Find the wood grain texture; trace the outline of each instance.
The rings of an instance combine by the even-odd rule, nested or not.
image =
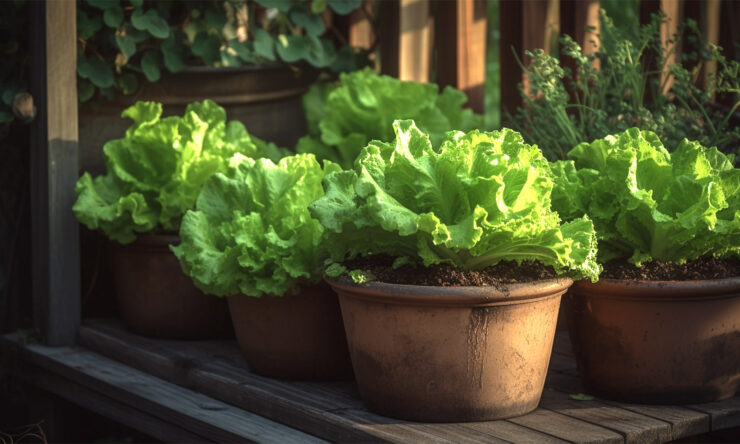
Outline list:
[[[400,0],[399,7],[399,40],[398,79],[406,81],[429,82],[432,52],[432,37],[429,0]]]
[[[280,381],[251,374],[234,342],[192,342],[155,340],[127,333],[119,323],[108,321],[86,321],[80,331],[81,344],[130,365],[223,401],[331,441],[446,442],[607,442],[662,442],[705,432],[711,413],[701,412],[699,408],[712,410],[717,428],[733,427],[740,413],[740,405],[733,401],[687,407],[642,406],[606,401],[574,401],[567,394],[584,392],[580,379],[563,371],[572,371],[575,364],[565,354],[553,358],[559,371],[550,369],[540,408],[528,415],[503,421],[450,424],[423,424],[387,418],[367,411],[360,400],[355,384],[350,382],[317,383]],[[560,337],[555,342],[568,342]]]
[[[78,137],[76,71],[76,2],[51,2],[30,2],[31,26],[30,56],[31,74],[31,92],[37,105],[38,113],[31,130],[31,221],[34,322],[49,345],[70,345],[74,343],[80,320],[80,299],[78,225],[71,208],[76,198],[74,189],[78,174]]]
[[[72,381],[91,390],[131,407],[144,411],[160,420],[193,433],[220,442],[270,442],[274,443],[295,442],[324,442],[319,439],[201,394],[175,385],[89,351],[76,347],[50,347],[39,345],[27,345],[19,350],[25,360],[64,379]],[[12,345],[14,339],[8,335],[2,339]]]
[[[435,36],[438,62],[437,67],[437,83],[441,86],[450,85],[462,90],[468,95],[470,108],[479,113],[484,111],[487,30],[486,2],[481,0],[457,0],[437,3],[435,17]]]
[[[623,436],[616,432],[560,413],[542,408],[539,408],[531,414],[508,420],[514,423],[551,435],[570,442],[587,443],[596,443],[615,444],[624,442]]]
[[[666,442],[672,439],[670,425],[666,422],[647,417],[621,408],[611,406],[598,401],[579,401],[571,399],[566,393],[545,390],[539,406],[596,425],[613,430],[624,436],[626,443],[643,443]]]
[[[717,430],[735,427],[740,427],[740,396],[736,395],[734,398],[727,400],[701,404],[696,404],[685,406],[692,409],[709,414],[711,417],[711,430]]]

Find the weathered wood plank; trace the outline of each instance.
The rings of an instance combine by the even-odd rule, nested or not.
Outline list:
[[[39,111],[32,125],[30,165],[31,201],[31,227],[34,322],[49,345],[70,345],[74,343],[80,320],[80,285],[78,225],[71,208],[76,198],[74,188],[78,175],[78,139],[76,69],[76,2],[30,2],[31,24],[31,91]]]
[[[399,5],[399,42],[398,79],[407,81],[428,82],[431,70],[432,40],[429,0],[400,0]]]
[[[728,400],[699,404],[694,404],[686,406],[692,409],[709,414],[711,418],[711,422],[710,426],[713,431],[727,428],[740,427],[740,395]]]
[[[568,441],[580,443],[592,443],[615,444],[624,442],[623,436],[611,430],[568,416],[546,409],[539,408],[527,415],[516,418],[509,419],[511,422],[537,430],[562,439]]]
[[[129,406],[143,410],[163,420],[196,434],[221,442],[268,442],[279,443],[300,441],[305,442],[324,442],[319,439],[219,401],[205,395],[188,390],[78,347],[61,347],[55,348],[38,345],[28,345],[18,350],[23,358],[40,367]],[[5,341],[13,341],[12,337],[6,336]]]
[[[26,369],[26,373],[18,376],[41,389],[54,394],[105,417],[164,442],[202,442],[209,441],[206,437],[194,434],[175,426],[162,421],[155,417],[139,410],[118,402],[108,396],[103,395],[48,372]]]
[[[608,405],[598,401],[579,401],[571,399],[567,394],[555,391],[544,390],[540,406],[544,408],[613,430],[623,435],[626,443],[642,443],[665,442],[671,440],[671,429],[668,423],[623,409]]]
[[[702,413],[693,408],[632,405],[608,401],[574,401],[567,394],[585,392],[580,379],[570,374],[550,370],[540,409],[528,415],[504,421],[456,424],[424,424],[397,420],[373,414],[365,409],[354,384],[349,382],[320,383],[280,381],[251,374],[234,342],[189,342],[156,340],[129,334],[119,324],[109,321],[87,321],[80,331],[80,340],[82,344],[148,372],[285,424],[334,441],[449,442],[489,442],[493,440],[520,442],[556,442],[560,440],[579,442],[662,442],[705,432],[709,414]],[[716,412],[718,428],[733,427],[732,418],[740,409],[730,401],[729,408],[720,409],[727,401],[713,405],[703,405],[697,408],[713,408]],[[561,354],[553,359],[563,369],[573,368],[572,358]]]
[[[485,92],[487,25],[486,2],[482,0],[457,0],[453,1],[438,2],[435,17],[435,35],[438,61],[437,66],[437,83],[441,86],[451,85],[463,91],[468,95],[470,108],[479,113],[483,113]]]
[[[676,439],[693,436],[705,433],[710,430],[710,416],[705,413],[677,406],[666,406],[634,404],[614,402],[600,399],[603,402],[627,410],[663,421],[668,422],[671,427],[671,439]]]
[[[557,444],[569,442],[545,433],[520,425],[508,420],[502,420],[498,421],[493,421],[470,423],[466,424],[466,426],[491,435],[493,437],[515,443],[525,444],[529,443],[534,444]]]
[[[492,435],[462,426],[422,425],[387,418],[368,412],[364,407],[354,384],[349,382],[320,383],[279,381],[250,373],[234,343],[231,354],[222,346],[216,348],[217,354],[212,354],[208,343],[187,343],[175,341],[160,341],[132,335],[119,327],[88,321],[80,330],[80,344],[117,359],[123,359],[128,364],[190,388],[282,423],[333,441],[375,441],[382,440],[395,442],[422,441],[453,442],[490,442]]]

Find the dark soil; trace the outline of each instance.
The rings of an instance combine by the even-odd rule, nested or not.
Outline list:
[[[437,265],[429,267],[405,265],[396,269],[392,268],[393,258],[385,255],[376,255],[364,258],[360,257],[354,259],[343,264],[349,270],[359,269],[373,274],[379,282],[399,284],[451,287],[462,286],[500,286],[515,283],[521,283],[558,277],[553,269],[536,262],[529,261],[523,262],[519,265],[514,262],[502,262],[496,265],[480,270],[461,270],[447,264]]]
[[[706,256],[680,265],[676,263],[655,261],[644,264],[639,268],[625,261],[612,261],[605,264],[601,277],[603,278],[645,280],[695,280],[718,279],[734,277],[740,277],[740,259],[716,259],[710,256]]]

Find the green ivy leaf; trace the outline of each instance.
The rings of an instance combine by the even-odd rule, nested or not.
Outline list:
[[[327,0],[313,0],[311,3],[311,11],[315,14],[320,14],[324,12],[326,10],[327,6]]]
[[[149,35],[146,31],[142,31],[137,29],[129,25],[125,25],[125,34],[133,39],[137,44],[142,42],[148,39]]]
[[[193,54],[203,59],[204,63],[209,66],[212,66],[220,60],[220,52],[221,40],[217,35],[203,31],[197,34],[191,48]]]
[[[145,14],[142,9],[136,9],[131,16],[131,23],[136,29],[149,32],[153,36],[160,39],[164,39],[168,37],[169,33],[169,27],[167,23],[159,14],[156,9],[148,9]]]
[[[362,0],[327,0],[330,8],[336,13],[341,15],[345,15],[360,7]]]
[[[307,41],[302,36],[294,35],[286,36],[284,35],[280,35],[276,44],[276,49],[279,56],[282,60],[288,63],[293,63],[306,58],[309,54],[309,47]]]
[[[83,103],[89,100],[93,97],[95,92],[95,88],[93,84],[86,80],[78,78],[77,87],[78,98],[79,102]]]
[[[227,67],[237,67],[243,65],[242,61],[239,57],[235,50],[227,46],[220,50],[220,61],[222,66]]]
[[[87,4],[93,7],[104,11],[115,6],[120,7],[118,0],[87,0]]]
[[[155,82],[159,80],[161,75],[160,66],[162,62],[161,57],[159,53],[154,51],[147,51],[143,56],[141,60],[141,66],[145,76],[149,82]]]
[[[322,18],[320,15],[312,14],[308,14],[305,8],[293,10],[290,15],[290,18],[293,23],[303,28],[307,34],[317,36],[323,33],[325,29],[324,23]]]
[[[292,0],[255,0],[255,2],[266,8],[274,8],[281,12],[286,13],[289,11],[292,5]]]
[[[587,394],[580,393],[576,394],[569,394],[569,398],[580,401],[590,401],[595,399],[595,397],[591,395]]]
[[[111,68],[106,62],[95,57],[87,57],[83,55],[78,56],[77,71],[79,76],[85,79],[89,79],[93,84],[99,88],[108,88],[113,86],[114,80],[113,70]]]
[[[275,41],[272,35],[263,29],[259,28],[254,31],[255,40],[254,41],[254,50],[257,55],[269,61],[275,61]]]
[[[330,66],[334,62],[336,55],[336,51],[331,41],[319,39],[318,37],[308,35],[306,38],[309,50],[306,59],[311,65],[318,68],[322,68]]]
[[[253,42],[245,41],[247,42],[241,42],[235,38],[228,41],[228,47],[234,50],[238,56],[243,62],[251,64],[256,62],[254,51]]]
[[[173,73],[182,71],[185,67],[184,59],[185,59],[186,50],[183,41],[185,37],[183,31],[177,31],[172,33],[168,38],[163,41],[160,47],[163,56],[165,69]]]
[[[119,77],[117,82],[120,90],[126,95],[132,94],[137,91],[139,84],[137,76],[132,73],[126,73]]]
[[[117,28],[123,23],[124,15],[124,10],[117,4],[105,10],[103,16],[104,23],[111,28]]]
[[[213,28],[220,31],[226,24],[227,20],[225,13],[216,9],[210,8],[205,11],[205,19],[208,24]]]
[[[143,0],[129,0],[130,4],[136,8],[141,8],[143,5]]]
[[[101,88],[100,91],[103,96],[107,99],[109,100],[113,100],[115,93],[113,86],[106,88]]]
[[[366,61],[367,57],[362,57],[352,48],[348,46],[344,46],[337,51],[336,56],[331,65],[331,70],[335,72],[351,72],[360,69],[358,59]]]
[[[102,22],[100,18],[95,16],[91,17],[87,16],[81,9],[77,9],[77,21],[78,35],[81,39],[86,40],[93,36],[94,34],[102,28]]]
[[[129,57],[133,56],[136,52],[136,43],[132,37],[127,34],[123,35],[119,33],[116,33],[115,38],[116,43],[121,52],[124,56]]]

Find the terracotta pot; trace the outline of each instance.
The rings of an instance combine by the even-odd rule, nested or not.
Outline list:
[[[163,72],[161,81],[150,83],[142,79],[139,91],[129,96],[118,94],[112,102],[102,98],[81,105],[79,118],[80,170],[95,174],[104,173],[102,147],[108,140],[122,137],[132,121],[121,118],[121,112],[139,100],[157,101],[163,103],[163,116],[182,115],[188,103],[210,99],[225,108],[228,120],[237,120],[242,122],[251,134],[284,147],[293,148],[299,138],[306,134],[306,125],[300,97],[318,76],[318,71],[308,66],[293,67],[283,64],[267,64],[258,66],[218,68],[202,67],[189,67],[178,73]]]
[[[634,402],[664,404],[708,402],[732,397],[740,386],[740,277],[710,281],[639,281],[604,279],[595,284],[583,281],[574,285],[565,301],[568,313],[571,338],[579,370],[589,391],[602,397]]]
[[[204,293],[195,287],[190,278],[183,273],[175,256],[169,249],[169,245],[179,243],[179,237],[172,235],[138,235],[135,242],[125,245],[112,243],[109,252],[109,257],[118,307],[121,317],[129,329],[136,333],[149,336],[174,339],[205,339],[229,337],[232,333],[227,304],[224,300]]]
[[[264,296],[259,298],[242,295],[228,297],[229,306],[237,338],[251,371],[268,377],[297,380],[339,380],[352,378],[352,369],[337,296],[327,285],[303,287],[298,294],[281,297]]]
[[[476,421],[506,418],[525,414],[537,408],[543,388],[553,342],[560,297],[573,282],[569,279],[555,279],[502,287],[433,287],[379,283],[355,284],[347,277],[327,280],[339,295],[353,366],[361,395],[368,408],[383,415],[409,420],[439,422]]]

